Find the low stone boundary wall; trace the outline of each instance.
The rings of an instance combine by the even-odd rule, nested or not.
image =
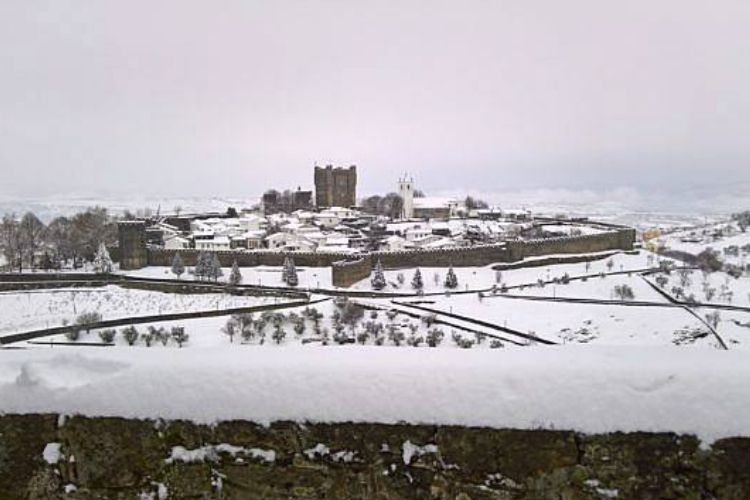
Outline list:
[[[145,496],[174,498],[365,499],[441,498],[460,499],[518,498],[710,498],[733,499],[747,498],[750,491],[750,438],[721,439],[705,450],[694,436],[665,433],[621,433],[589,435],[563,430],[522,430],[398,424],[310,423],[272,422],[268,427],[245,421],[220,422],[211,426],[182,421],[161,421],[36,414],[0,416],[0,499],[37,498],[137,498]],[[75,485],[77,492],[63,493],[68,484]],[[51,445],[57,453],[42,454]],[[195,451],[192,457],[178,450]]]

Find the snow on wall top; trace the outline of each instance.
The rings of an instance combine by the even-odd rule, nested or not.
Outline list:
[[[338,422],[411,423],[524,428],[558,428],[593,433],[616,431],[669,431],[695,434],[708,441],[726,436],[750,435],[750,367],[745,353],[667,348],[570,346],[497,351],[412,350],[382,347],[308,349],[303,347],[279,349],[182,349],[169,355],[147,348],[113,349],[81,348],[76,355],[48,350],[0,351],[0,413],[49,412],[146,418],[186,419],[206,423],[230,419],[245,419],[263,423],[278,420]]]

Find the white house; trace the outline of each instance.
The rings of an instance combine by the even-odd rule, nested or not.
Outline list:
[[[178,250],[190,248],[190,240],[182,236],[178,235],[173,235],[169,236],[164,236],[164,248],[171,250]]]
[[[231,245],[230,238],[225,236],[220,236],[209,239],[195,240],[195,248],[198,250],[214,251],[229,250],[231,249]]]
[[[403,251],[414,247],[413,243],[412,243],[401,237],[396,235],[392,235],[382,241],[383,246],[383,250],[388,251]]]

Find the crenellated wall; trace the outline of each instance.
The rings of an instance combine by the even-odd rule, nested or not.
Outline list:
[[[281,266],[286,257],[292,257],[296,266],[313,267],[332,267],[333,283],[347,283],[351,284],[367,277],[371,268],[379,259],[385,268],[432,267],[478,267],[492,264],[517,262],[529,257],[552,255],[577,254],[619,250],[632,250],[635,242],[635,230],[629,228],[613,227],[608,231],[590,235],[521,241],[510,241],[498,244],[431,250],[413,250],[398,252],[374,252],[353,256],[347,253],[254,251],[215,251],[223,266],[230,267],[235,260],[240,267],[267,266]],[[135,248],[138,239],[129,237],[132,228],[126,225],[121,227],[121,243],[120,248],[125,269],[132,269],[135,264],[141,263],[153,266],[171,266],[175,253],[179,252],[185,266],[194,266],[200,252],[194,249],[182,250],[169,250],[151,247]],[[123,227],[127,234],[122,234]]]

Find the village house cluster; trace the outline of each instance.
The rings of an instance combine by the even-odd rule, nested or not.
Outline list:
[[[315,166],[315,193],[301,190],[280,192],[272,190],[266,193],[258,206],[242,210],[229,209],[226,213],[204,214],[185,214],[160,217],[147,228],[148,244],[171,250],[192,249],[205,251],[240,250],[260,250],[354,253],[374,251],[394,251],[440,249],[495,243],[511,239],[579,235],[593,230],[584,225],[580,226],[545,224],[535,221],[528,210],[502,210],[498,207],[468,206],[466,202],[458,199],[424,197],[415,187],[414,179],[406,174],[398,180],[399,217],[372,212],[356,204],[357,167],[341,168]],[[334,203],[348,203],[339,207]]]

